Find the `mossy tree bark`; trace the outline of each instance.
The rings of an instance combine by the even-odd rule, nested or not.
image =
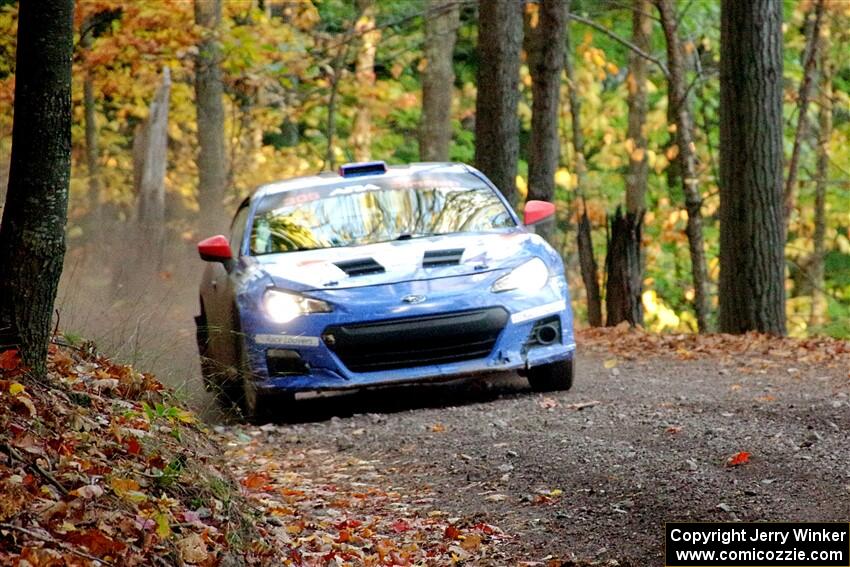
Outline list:
[[[65,247],[65,229],[71,158],[71,61],[73,42],[73,0],[21,0],[19,6],[14,117],[9,181],[0,234],[0,348],[14,346],[20,349],[23,361],[37,377],[44,377],[55,297],[62,270]]]

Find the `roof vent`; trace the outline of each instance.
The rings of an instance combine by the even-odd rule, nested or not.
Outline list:
[[[345,164],[339,167],[339,175],[345,178],[355,177],[379,174],[383,174],[387,172],[387,167],[385,161],[373,161],[371,162],[367,162],[351,163]]]
[[[463,247],[459,249],[433,250],[424,252],[423,263],[423,267],[432,267],[454,265],[458,265],[460,262],[464,251]]]
[[[385,268],[379,264],[372,258],[361,258],[363,259],[358,259],[335,262],[334,265],[341,269],[349,276],[359,276],[377,273],[381,273],[385,272]]]

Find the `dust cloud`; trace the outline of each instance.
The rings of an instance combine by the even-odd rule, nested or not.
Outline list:
[[[195,238],[170,238],[156,266],[139,259],[154,252],[144,248],[150,244],[128,236],[133,233],[127,224],[116,225],[112,230],[94,232],[89,239],[69,237],[63,273],[56,302],[59,329],[72,341],[93,340],[99,351],[119,362],[130,364],[139,371],[153,373],[203,415],[208,416],[215,414],[214,400],[202,387],[195,335],[194,315],[198,313],[198,285],[204,265],[196,253]]]

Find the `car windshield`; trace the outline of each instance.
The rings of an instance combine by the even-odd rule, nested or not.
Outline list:
[[[262,200],[254,217],[251,235],[251,254],[258,255],[358,245],[453,233],[486,231],[515,226],[515,221],[501,200],[490,187],[474,176],[446,174],[362,181],[352,179],[343,184],[313,189],[307,188],[270,195]]]

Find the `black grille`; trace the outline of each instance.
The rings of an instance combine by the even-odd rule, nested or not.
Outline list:
[[[500,307],[431,316],[399,319],[370,323],[326,327],[323,338],[329,348],[335,352],[349,369],[355,372],[366,372],[455,362],[488,357],[508,319],[508,313]]]
[[[362,258],[364,259],[359,259],[336,262],[335,265],[350,276],[358,276],[376,273],[382,273],[386,270],[372,258]]]
[[[453,265],[459,264],[465,249],[447,249],[445,250],[430,250],[425,252],[423,258],[423,267],[431,267]]]

